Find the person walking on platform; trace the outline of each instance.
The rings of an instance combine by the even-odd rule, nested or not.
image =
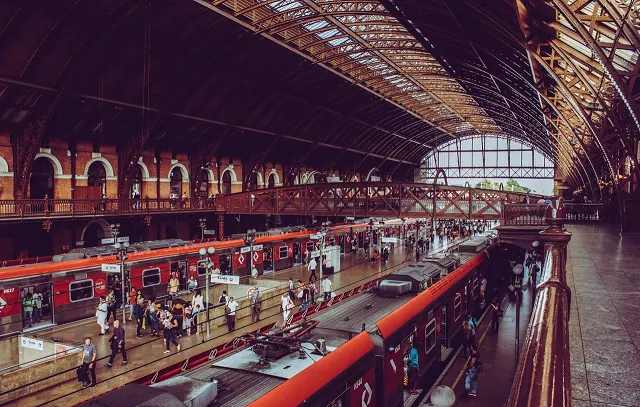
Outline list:
[[[418,351],[415,344],[416,340],[414,340],[412,348],[409,355],[409,383],[410,394],[414,395],[418,393],[416,389],[419,381],[420,372],[419,367],[419,356]]]
[[[137,325],[136,330],[136,338],[141,339],[142,335],[141,331],[143,323],[143,319],[145,314],[143,303],[139,302],[134,306],[134,316],[136,320]]]
[[[123,360],[122,363],[123,366],[127,364],[127,357],[125,349],[125,332],[123,328],[119,326],[120,321],[116,319],[114,322],[114,330],[113,334],[110,339],[111,355],[107,364],[106,365],[107,368],[111,368],[113,366],[113,362],[117,354],[120,352]]]
[[[175,338],[175,329],[179,327],[176,319],[170,312],[166,312],[166,313],[162,321],[163,327],[163,334],[165,341],[166,347],[165,354],[170,353],[170,344],[173,343],[176,347],[177,351],[180,351],[180,346],[177,342]]]
[[[465,381],[465,395],[472,396],[476,397],[477,393],[479,368],[481,363],[480,360],[480,356],[477,344],[473,344],[471,348],[471,354],[469,359],[467,363],[467,371]]]
[[[494,298],[494,299],[490,305],[491,307],[492,318],[491,323],[490,334],[497,333],[499,328],[500,316],[502,312],[499,302],[497,298]]]
[[[315,258],[312,258],[308,265],[308,269],[310,273],[309,279],[309,283],[313,282],[313,281],[317,280],[317,277],[315,273],[317,265],[317,262]]]
[[[237,301],[234,300],[234,297],[230,296],[227,305],[228,311],[227,320],[229,332],[231,332],[235,330],[236,315],[236,311],[239,305]]]
[[[463,358],[467,360],[471,352],[471,347],[473,343],[473,331],[470,323],[468,320],[464,320],[462,326],[463,332],[463,336],[462,340],[463,344]]]
[[[96,383],[95,362],[97,358],[97,353],[95,344],[93,344],[90,336],[85,336],[83,345],[82,346],[81,360],[80,375],[79,379],[82,379],[83,384],[83,388],[90,387],[95,387]]]
[[[330,299],[331,297],[332,288],[332,284],[328,277],[326,275],[322,281],[322,290],[324,295],[324,299],[325,301]]]
[[[101,331],[100,335],[104,335],[107,330],[108,330],[108,326],[106,322],[106,318],[108,311],[108,306],[104,296],[101,296],[99,300],[100,301],[98,306],[96,309],[97,324],[100,326]]]

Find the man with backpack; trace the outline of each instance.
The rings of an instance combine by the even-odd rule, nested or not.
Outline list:
[[[473,344],[471,348],[471,354],[469,359],[467,363],[467,371],[465,381],[465,396],[470,396],[474,397],[477,395],[478,381],[478,375],[483,372],[484,367],[480,359],[480,355],[478,351],[478,344]]]

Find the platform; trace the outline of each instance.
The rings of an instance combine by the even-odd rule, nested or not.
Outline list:
[[[588,225],[571,225],[567,229],[573,234],[569,246],[567,269],[567,281],[572,291],[571,313],[569,323],[573,407],[599,407],[610,406],[633,407],[640,406],[640,377],[637,370],[640,365],[640,271],[637,264],[640,259],[640,235],[619,235],[620,226]]]
[[[75,378],[56,382],[49,388],[19,399],[6,405],[24,406],[40,405],[59,406],[76,404],[145,375],[204,351],[264,325],[274,322],[282,323],[282,316],[278,309],[273,311],[269,317],[264,309],[260,325],[251,323],[250,318],[239,318],[236,323],[237,329],[232,333],[228,333],[223,321],[218,321],[217,326],[211,330],[211,339],[203,343],[203,335],[194,335],[180,339],[182,351],[177,353],[173,347],[170,355],[164,355],[164,339],[146,335],[139,339],[135,339],[135,324],[131,322],[126,324],[127,352],[129,363],[125,368],[120,366],[121,358],[117,357],[113,368],[108,369],[104,366],[110,353],[108,341],[109,335],[98,336],[99,329],[93,318],[68,325],[42,330],[37,335],[58,338],[77,343],[81,343],[83,335],[92,334],[98,349],[99,360],[96,371],[98,384],[94,389],[81,389]],[[365,259],[363,249],[356,254],[343,255],[341,261],[342,271],[330,276],[333,283],[334,291],[338,294],[392,271],[416,259],[413,251],[407,251],[401,246],[396,246],[382,272],[378,274],[378,266]],[[289,277],[308,281],[308,272],[305,265],[269,275],[263,278],[287,280]],[[431,251],[448,244],[447,240],[440,242],[436,239]]]
[[[515,295],[504,288],[497,294],[501,300],[501,307],[504,312],[497,334],[490,334],[491,312],[486,310],[481,319],[479,327],[476,331],[476,340],[485,370],[478,378],[478,391],[475,397],[463,397],[466,373],[466,361],[460,348],[449,368],[436,385],[444,385],[453,389],[456,395],[456,402],[453,406],[478,407],[499,407],[504,406],[508,399],[517,365],[515,348],[516,310]],[[533,306],[534,290],[530,288],[522,292],[522,301],[520,311],[520,342],[521,346],[524,341]],[[425,406],[428,398],[420,405]],[[527,269],[524,275],[528,275],[529,271]],[[525,278],[524,285],[528,282]]]

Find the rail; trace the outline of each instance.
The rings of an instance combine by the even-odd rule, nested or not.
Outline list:
[[[16,200],[0,200],[0,220],[31,218],[59,218],[88,217],[122,215],[142,215],[175,212],[197,212],[216,211],[215,199],[206,198],[190,199],[169,199],[38,199]]]
[[[544,204],[505,203],[502,207],[502,226],[547,226],[546,213],[546,209],[548,205]],[[564,204],[566,221],[596,221],[603,219],[603,213],[604,205],[600,204],[589,204],[568,203]]]
[[[572,235],[562,227],[566,217],[566,207],[561,199],[556,199],[546,208],[545,217],[548,227],[540,233],[540,240],[544,243],[545,257],[540,284],[536,288],[535,304],[517,369],[507,406],[512,407],[526,406],[537,407],[547,406],[562,407],[571,407],[571,377],[569,344],[570,290],[566,283],[566,259],[567,245]]]

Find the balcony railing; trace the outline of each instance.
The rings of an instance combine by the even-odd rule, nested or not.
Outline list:
[[[70,217],[86,217],[112,215],[143,215],[156,213],[216,211],[215,199],[203,198],[201,199],[103,199],[96,200],[74,199],[40,199],[18,200],[0,200],[0,219],[25,218]]]
[[[546,211],[546,222],[551,225],[540,233],[540,239],[544,245],[545,255],[540,284],[536,288],[535,302],[531,320],[519,361],[507,406],[512,407],[528,406],[535,407],[551,406],[558,407],[571,407],[571,378],[568,323],[571,297],[569,288],[566,283],[566,269],[567,245],[571,236],[562,226],[566,215],[561,198],[551,203]]]
[[[547,226],[545,213],[548,205],[542,204],[512,204],[508,203],[503,205],[502,212],[502,226]],[[564,205],[567,220],[572,221],[595,221],[602,219],[603,204],[573,204],[569,203]]]

